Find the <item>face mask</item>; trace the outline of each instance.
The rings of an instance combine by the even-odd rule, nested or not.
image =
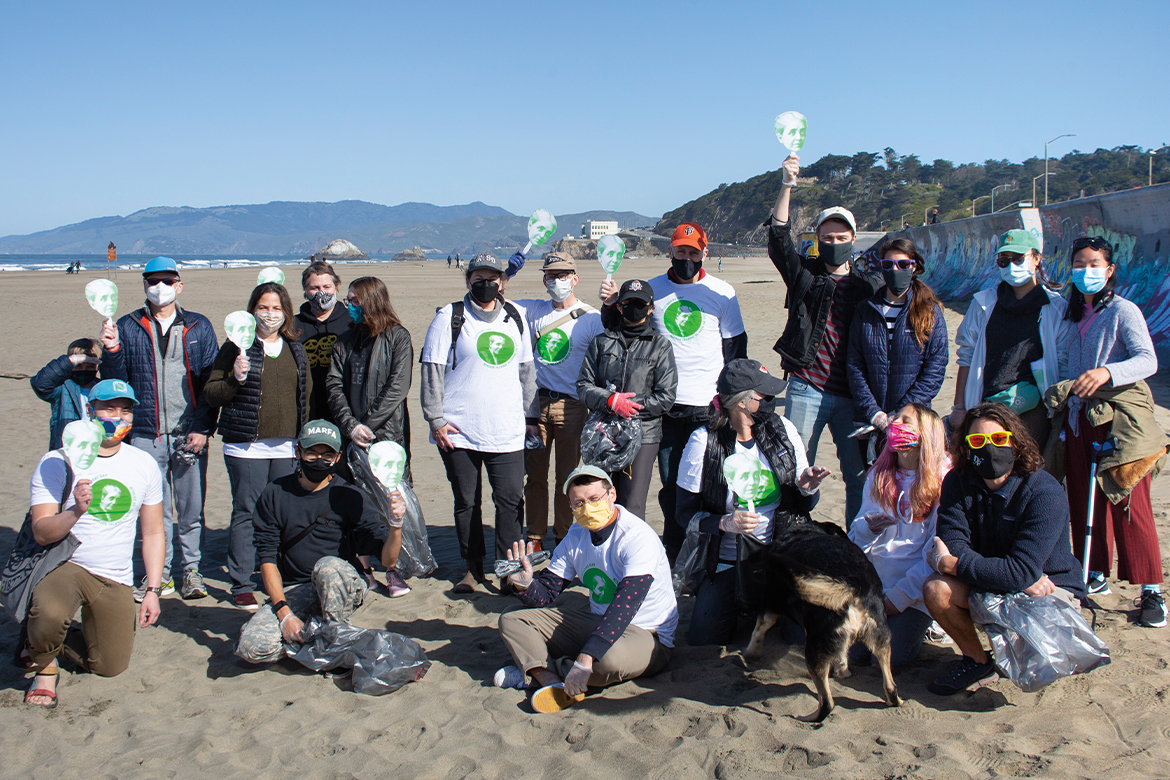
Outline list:
[[[828,267],[837,268],[849,261],[852,255],[853,242],[830,244],[818,242],[818,247],[819,257]]]
[[[306,296],[313,310],[320,313],[328,310],[333,307],[336,301],[336,294],[324,291],[316,291]]]
[[[149,301],[155,305],[160,307],[168,305],[175,300],[176,296],[175,287],[160,282],[151,286],[147,287],[146,294]]]
[[[546,289],[551,299],[556,302],[562,302],[567,299],[572,292],[572,280],[568,278],[562,279],[550,279],[545,282]]]
[[[886,432],[887,438],[887,445],[890,450],[897,452],[911,449],[917,447],[920,441],[920,435],[918,431],[910,426],[894,420],[889,425]]]
[[[1033,273],[1030,269],[1029,263],[1026,259],[1024,262],[1018,264],[1014,262],[1009,263],[1005,268],[1000,268],[999,271],[1001,279],[1013,287],[1019,287],[1027,284],[1033,280]]]
[[[638,323],[647,318],[648,306],[639,302],[629,301],[622,304],[621,309],[622,318],[627,322],[632,323]]]
[[[1107,268],[1086,267],[1072,269],[1072,280],[1077,289],[1087,295],[1095,294],[1102,290],[1107,281]]]
[[[766,398],[760,402],[756,411],[749,413],[754,425],[763,423],[768,419],[775,414],[775,398]]]
[[[129,433],[132,427],[131,423],[127,422],[121,418],[112,418],[96,417],[95,421],[102,425],[105,431],[104,444],[113,444],[121,442]]]
[[[982,448],[970,451],[970,461],[976,474],[984,479],[993,480],[1002,477],[1010,472],[1014,464],[1015,456],[1012,446],[999,447],[989,442]]]
[[[702,261],[693,261],[675,257],[672,257],[671,262],[673,271],[679,279],[689,280],[696,276],[702,268]]]
[[[81,387],[84,388],[88,388],[95,383],[97,373],[94,371],[72,371],[71,373],[73,381]]]
[[[310,483],[319,483],[323,481],[334,472],[338,464],[327,464],[322,459],[312,463],[302,460],[298,460],[301,472]]]
[[[613,513],[611,506],[608,501],[591,502],[573,510],[573,517],[575,522],[591,532],[600,530],[610,523]]]
[[[903,270],[896,269],[888,271],[882,270],[883,279],[889,291],[896,296],[900,296],[909,288],[914,276],[914,269]]]
[[[257,323],[257,330],[264,333],[273,333],[277,331],[284,322],[284,317],[283,313],[267,312],[262,313],[254,313]]]
[[[470,286],[470,291],[473,299],[482,305],[486,305],[497,298],[499,291],[499,286],[498,282],[493,280],[482,279],[474,282]]]
[[[364,316],[362,308],[360,305],[351,303],[347,300],[343,302],[351,320],[356,325],[361,324],[364,320]]]

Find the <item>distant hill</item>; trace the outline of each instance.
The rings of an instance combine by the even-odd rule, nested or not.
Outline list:
[[[391,207],[357,200],[332,203],[277,202],[265,204],[224,206],[207,208],[159,207],[145,209],[126,216],[103,217],[28,235],[0,237],[0,254],[100,254],[111,240],[125,254],[256,254],[308,256],[339,237],[349,240],[370,254],[393,254],[417,245],[435,252],[468,252],[474,247],[492,247],[525,242],[527,217],[514,215],[502,208],[478,202],[453,207],[411,202]],[[654,224],[655,218],[628,212],[595,211],[558,217],[558,237],[578,233],[582,221],[589,219],[617,219],[623,227]]]

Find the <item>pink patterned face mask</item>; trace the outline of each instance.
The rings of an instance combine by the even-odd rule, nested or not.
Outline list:
[[[887,438],[887,446],[894,452],[911,449],[919,445],[920,436],[918,431],[910,426],[894,420],[889,425],[886,432]]]

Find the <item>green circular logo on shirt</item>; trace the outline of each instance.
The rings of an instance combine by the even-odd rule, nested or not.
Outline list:
[[[757,508],[780,502],[780,490],[773,472],[757,460],[758,468],[745,475],[752,488],[752,494]],[[736,494],[738,508],[748,509],[748,503],[745,497]]]
[[[680,339],[690,339],[699,333],[703,325],[703,312],[697,305],[684,299],[678,299],[667,306],[663,314],[665,328],[670,336]]]
[[[547,364],[557,364],[567,359],[572,350],[572,341],[568,334],[558,328],[538,338],[537,349],[540,360]]]
[[[617,584],[602,570],[594,566],[589,566],[581,577],[581,581],[590,591],[590,597],[593,602],[599,604],[608,604],[612,602],[616,592]]]
[[[515,354],[516,349],[515,342],[508,336],[503,333],[495,331],[484,331],[477,339],[477,351],[484,363],[490,366],[502,366],[507,364]]]
[[[92,483],[92,499],[87,511],[92,516],[99,521],[107,523],[119,523],[129,511],[133,503],[132,493],[126,485],[114,479],[104,478]]]

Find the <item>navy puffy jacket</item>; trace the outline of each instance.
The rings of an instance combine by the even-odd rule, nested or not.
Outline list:
[[[947,328],[941,308],[935,303],[934,327],[925,346],[919,343],[908,321],[909,304],[900,313],[895,325],[892,343],[888,346],[885,318],[879,308],[886,292],[884,287],[878,294],[859,303],[850,326],[846,371],[858,416],[868,422],[880,411],[892,414],[910,402],[916,402],[929,407],[941,387],[949,357]],[[912,289],[907,301],[912,300]]]

